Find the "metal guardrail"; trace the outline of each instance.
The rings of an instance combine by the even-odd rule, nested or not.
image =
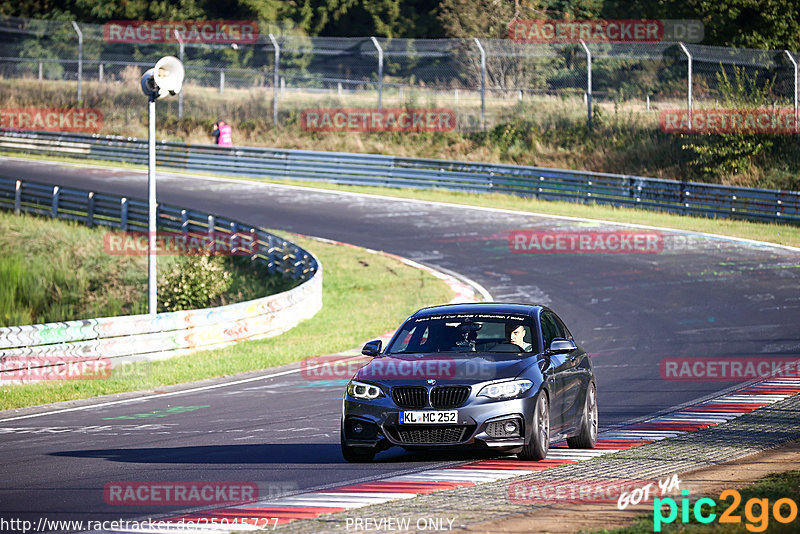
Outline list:
[[[213,145],[194,145],[162,141],[157,144],[157,164],[161,168],[260,178],[304,180],[356,185],[422,188],[441,188],[456,191],[512,194],[546,200],[559,200],[633,207],[683,214],[800,224],[800,192],[736,187],[614,174],[523,166],[395,157],[395,156],[249,147],[224,148]],[[38,132],[1,132],[0,150],[142,164],[147,164],[147,142],[143,139],[108,136]]]
[[[19,358],[78,358],[82,360],[109,359],[115,364],[130,360],[159,358],[222,346],[241,340],[276,335],[313,316],[322,307],[322,266],[311,253],[291,242],[263,230],[230,219],[161,204],[158,208],[158,230],[189,236],[203,236],[210,243],[221,246],[240,243],[253,261],[263,264],[268,270],[304,282],[291,290],[250,301],[213,308],[161,313],[154,315],[136,315],[0,328],[0,363]],[[0,209],[78,221],[89,226],[102,225],[129,231],[148,232],[148,203],[123,197],[5,178],[0,178]]]

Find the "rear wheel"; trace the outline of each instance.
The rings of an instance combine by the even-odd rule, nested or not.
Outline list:
[[[598,410],[596,396],[596,388],[594,382],[591,382],[587,391],[584,412],[581,421],[579,434],[573,437],[567,438],[567,443],[570,448],[576,448],[587,449],[594,448],[596,444],[598,431]]]
[[[549,402],[546,394],[543,390],[540,394],[535,406],[532,421],[532,429],[530,442],[525,444],[518,457],[523,460],[541,460],[546,457],[550,441],[550,425]]]

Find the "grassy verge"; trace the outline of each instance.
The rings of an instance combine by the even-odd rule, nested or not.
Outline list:
[[[397,327],[410,313],[422,306],[443,303],[452,298],[451,291],[442,282],[430,275],[389,258],[359,249],[330,245],[293,236],[292,240],[317,255],[324,267],[323,308],[315,317],[302,323],[285,334],[273,338],[241,342],[229,347],[156,362],[144,362],[123,366],[107,380],[56,382],[21,385],[1,385],[0,410],[129,391],[134,391],[271,367],[314,356],[336,352],[354,347],[368,339]]]
[[[147,255],[109,254],[104,247],[104,235],[115,230],[104,228],[89,228],[74,222],[0,212],[0,326],[12,326],[142,313],[147,312]],[[219,305],[253,299],[290,289],[296,282],[269,273],[251,264],[245,257],[223,257],[224,266],[232,275],[231,287],[210,305]],[[173,263],[186,261],[186,257],[163,255],[157,258],[162,275]]]
[[[544,201],[501,194],[460,193],[437,189],[430,190],[340,185],[322,182],[311,182],[271,179],[253,179],[238,177],[227,177],[233,179],[311,187],[331,190],[383,195],[394,197],[514,210],[529,213],[576,217],[710,233],[726,236],[800,247],[800,227],[785,224],[765,223],[691,216],[684,216],[654,211],[630,208],[617,208],[609,206],[556,201]],[[111,163],[106,164],[71,158],[30,155],[14,153],[17,156],[35,160],[60,161],[84,165],[118,166]],[[124,168],[141,169],[145,167],[123,164]],[[192,174],[211,176],[208,172]]]
[[[795,470],[770,475],[761,479],[755,484],[746,488],[740,488],[741,501],[736,508],[731,510],[730,518],[738,523],[720,523],[720,516],[734,504],[734,498],[726,496],[724,500],[718,495],[707,496],[716,502],[716,506],[712,507],[705,504],[702,507],[702,515],[708,517],[711,512],[717,515],[712,523],[704,524],[697,521],[693,512],[693,505],[689,509],[689,522],[681,523],[681,499],[676,499],[678,514],[674,522],[662,526],[660,532],[669,533],[703,534],[707,533],[722,534],[742,534],[752,532],[765,532],[782,534],[797,533],[800,520],[797,516],[797,506],[800,501],[800,471]],[[634,534],[654,532],[654,518],[652,514],[639,517],[633,525],[613,530],[598,530],[594,534]],[[775,519],[774,506],[779,499],[790,499],[794,504],[794,520],[788,523],[781,523]],[[782,517],[787,518],[792,516],[790,505],[784,501],[779,508]],[[751,499],[759,500],[766,499],[766,505],[763,509],[760,504],[750,503]]]
[[[177,99],[166,99],[158,105],[158,131],[168,139],[190,143],[210,143],[213,122],[222,118],[232,125],[234,144],[241,145],[389,154],[400,156],[478,161],[586,170],[790,190],[799,189],[800,154],[795,134],[752,134],[748,137],[716,134],[666,134],[659,126],[659,111],[683,108],[683,101],[665,100],[648,112],[643,101],[615,99],[594,102],[592,128],[588,128],[581,93],[569,96],[527,95],[523,102],[509,94],[490,93],[486,103],[487,132],[480,129],[480,95],[469,91],[456,99],[453,92],[422,89],[398,91],[387,90],[383,97],[384,107],[451,108],[457,117],[459,131],[436,133],[379,133],[313,132],[302,129],[300,119],[303,109],[375,107],[377,94],[369,92],[342,95],[292,91],[280,96],[279,127],[272,124],[272,91],[265,88],[226,88],[222,95],[217,88],[197,86],[191,83],[184,86],[185,107],[182,119],[177,118]],[[147,114],[139,89],[139,72],[132,68],[117,82],[84,81],[83,107],[99,109],[104,116],[100,133],[145,138],[147,130]],[[0,80],[0,108],[23,108],[27,107],[68,108],[74,106],[75,82],[25,79]]]

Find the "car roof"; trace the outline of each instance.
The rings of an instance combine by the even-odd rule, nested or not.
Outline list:
[[[541,305],[511,303],[491,302],[480,302],[478,303],[467,303],[451,304],[422,308],[413,314],[412,317],[423,317],[442,314],[462,314],[467,313],[490,314],[511,314],[533,316],[537,316],[539,311],[547,308]]]

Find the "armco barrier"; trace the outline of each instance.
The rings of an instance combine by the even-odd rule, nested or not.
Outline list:
[[[456,191],[505,193],[548,200],[561,200],[637,207],[674,213],[768,221],[800,223],[800,193],[796,192],[724,186],[624,175],[522,166],[407,158],[378,155],[247,147],[224,148],[213,145],[191,145],[164,141],[157,143],[157,163],[161,168],[253,177],[321,181],[343,184],[422,188],[442,188]],[[147,141],[133,138],[40,132],[0,132],[0,150],[142,164],[147,164]]]
[[[116,363],[139,359],[157,359],[226,345],[241,340],[276,335],[315,315],[322,307],[322,266],[313,255],[295,244],[258,228],[254,228],[235,221],[202,213],[159,204],[158,229],[201,236],[222,244],[234,233],[246,236],[245,244],[257,243],[256,253],[250,257],[270,271],[302,281],[300,285],[288,291],[250,301],[213,308],[144,315],[125,316],[0,328],[0,363],[8,358],[18,359],[27,357],[96,359],[107,358]],[[142,201],[49,185],[0,178],[0,208],[79,221],[88,225],[101,225],[130,230],[147,230],[147,204]]]

